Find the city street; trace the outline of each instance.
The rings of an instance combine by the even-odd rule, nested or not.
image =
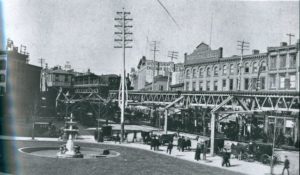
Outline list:
[[[217,175],[223,174],[226,175],[236,175],[241,174],[222,169],[193,163],[173,157],[171,157],[139,149],[108,145],[101,145],[89,143],[80,143],[80,147],[92,147],[115,150],[120,153],[120,156],[112,158],[86,159],[62,159],[42,157],[24,154],[17,152],[16,155],[18,162],[18,172],[9,172],[15,174],[22,172],[21,174],[39,175],[43,174],[47,175],[58,174],[70,175],[74,174],[79,175],[87,175],[85,174],[94,175],[99,174],[122,175],[164,175],[168,174],[177,175],[192,175],[196,174]],[[32,146],[59,146],[63,142],[51,142],[45,141],[41,142],[31,141],[17,141],[18,148]]]

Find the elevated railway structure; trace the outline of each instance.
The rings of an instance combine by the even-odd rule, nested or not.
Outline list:
[[[216,120],[219,121],[234,114],[248,114],[268,112],[278,112],[293,113],[299,115],[300,101],[299,92],[283,92],[261,91],[211,91],[198,91],[200,92],[182,91],[175,92],[169,91],[128,91],[128,105],[151,105],[155,104],[164,107],[164,130],[167,134],[168,109],[172,107],[185,108],[196,106],[209,109],[211,116],[211,128],[215,128],[215,124]],[[215,130],[211,129],[211,146],[210,150],[212,155],[214,154],[214,146]],[[108,98],[113,101],[118,101],[118,91],[110,91]]]
[[[128,95],[126,103],[128,105],[140,105],[149,106],[158,105],[164,109],[164,132],[167,134],[169,109],[174,108],[183,108],[198,107],[205,108],[209,111],[211,118],[211,123],[210,121],[211,128],[215,128],[215,123],[232,115],[241,115],[257,113],[272,112],[282,112],[290,114],[299,115],[300,103],[300,99],[299,92],[289,92],[255,91],[176,91],[132,91],[128,91]],[[67,109],[75,106],[79,106],[84,103],[88,103],[93,108],[95,112],[99,111],[101,107],[110,102],[114,102],[119,101],[119,90],[110,90],[107,99],[100,96],[97,92],[91,91],[87,93],[79,93],[69,94],[59,91],[56,101],[56,106],[63,106]],[[211,129],[210,149],[212,156],[214,153],[214,147],[215,129]]]

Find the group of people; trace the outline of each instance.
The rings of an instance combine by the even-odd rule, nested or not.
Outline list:
[[[226,148],[223,148],[222,153],[222,166],[226,165],[224,166],[228,167],[232,166],[230,164],[230,152],[228,152]]]
[[[151,138],[150,147],[151,151],[153,148],[154,151],[159,150],[159,144],[160,146],[159,138],[156,136],[155,136]]]
[[[184,152],[185,149],[190,150],[192,149],[190,149],[191,147],[191,141],[188,137],[186,140],[184,136],[180,137],[178,139],[177,149],[180,151]]]

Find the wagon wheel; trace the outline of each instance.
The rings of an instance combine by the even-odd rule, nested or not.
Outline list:
[[[271,159],[271,157],[269,155],[265,154],[264,154],[260,157],[260,161],[264,164],[269,164]]]

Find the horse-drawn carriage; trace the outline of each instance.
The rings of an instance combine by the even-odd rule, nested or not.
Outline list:
[[[246,143],[238,142],[236,145],[234,144],[231,145],[231,154],[235,156],[237,158],[241,160],[245,160],[250,162],[254,161],[258,161],[263,163],[264,164],[268,164],[271,162],[272,158],[272,145],[270,144],[262,143],[258,143],[252,142]],[[274,158],[273,160],[275,164],[279,162],[280,160],[280,156],[275,153],[273,154]]]

